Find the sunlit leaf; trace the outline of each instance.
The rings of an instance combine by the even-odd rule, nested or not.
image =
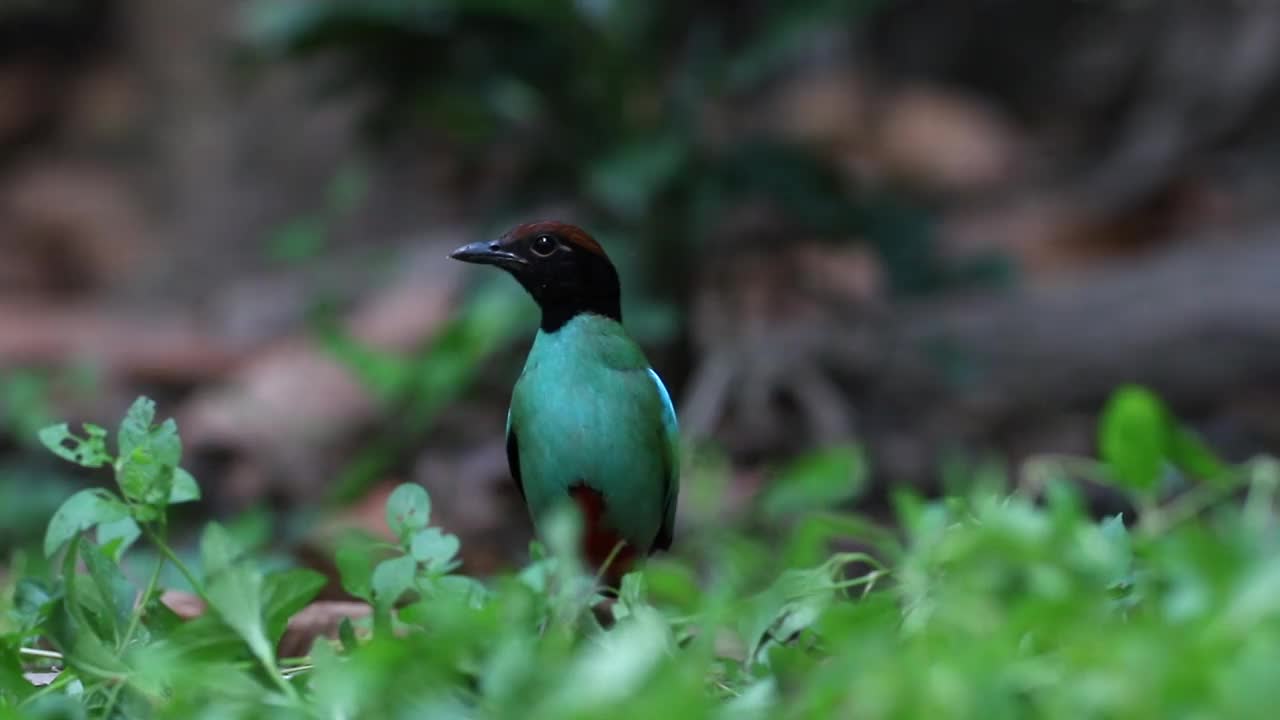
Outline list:
[[[207,524],[201,536],[200,543],[200,557],[206,578],[212,578],[231,567],[241,556],[244,550],[227,531],[221,524],[215,522]]]
[[[375,567],[372,575],[371,584],[374,599],[380,607],[389,607],[399,600],[402,595],[412,587],[417,566],[412,556],[401,556],[395,558],[384,560]]]
[[[65,422],[42,429],[38,435],[42,444],[57,456],[87,468],[98,468],[111,463],[112,459],[106,448],[106,430],[98,426],[89,424],[84,425],[86,435],[83,439],[73,434]]]
[[[127,499],[153,507],[167,504],[171,495],[174,477],[181,459],[182,449],[176,422],[170,418],[157,426],[153,424],[156,411],[154,402],[141,396],[130,408],[120,426],[117,438],[119,452],[116,462],[116,477],[122,492]],[[182,492],[191,492],[188,487]]]
[[[105,619],[109,621],[110,627],[117,641],[122,639],[132,613],[137,594],[137,590],[120,571],[119,567],[98,548],[86,541],[79,544],[81,559],[84,563],[102,601],[106,607]]]
[[[44,540],[44,552],[47,557],[51,557],[66,543],[81,532],[103,523],[115,523],[129,517],[129,508],[115,496],[103,489],[94,488],[80,491],[68,498],[55,513],[49,523]]]
[[[460,542],[456,536],[444,533],[437,528],[429,527],[415,533],[412,538],[411,545],[411,554],[415,560],[433,570],[442,570],[450,567],[460,549]]]
[[[266,633],[263,611],[263,579],[261,573],[240,564],[226,569],[210,579],[206,591],[211,608],[226,625],[232,629],[258,659],[268,666],[274,665],[274,652]]]
[[[1199,436],[1184,428],[1179,427],[1174,429],[1170,435],[1168,453],[1171,463],[1189,476],[1206,481],[1219,481],[1231,472],[1229,466],[1218,457],[1204,442]]]
[[[177,504],[199,500],[201,496],[199,487],[194,477],[189,472],[177,467],[174,472],[173,481],[168,500],[168,504]]]
[[[1173,425],[1167,409],[1155,394],[1141,387],[1127,386],[1113,394],[1104,409],[1099,426],[1099,446],[1101,457],[1108,465],[1115,480],[1126,487],[1144,492],[1153,489],[1164,471]]]
[[[5,697],[20,701],[24,700],[34,692],[36,688],[24,678],[21,661],[15,647],[12,647],[0,641],[0,707],[3,707]]]
[[[374,563],[368,543],[348,541],[338,547],[335,559],[343,589],[350,594],[369,602],[373,602],[372,580]]]
[[[425,489],[420,485],[413,483],[406,483],[397,487],[388,499],[386,509],[386,520],[389,528],[402,542],[406,542],[412,533],[427,527],[430,517],[430,499]]]
[[[136,521],[131,517],[126,517],[116,521],[99,524],[97,528],[97,539],[102,551],[108,554],[117,564],[123,555],[134,543],[140,537],[141,531]]]
[[[309,604],[327,584],[327,578],[316,571],[300,568],[268,574],[263,582],[264,612],[268,638],[273,645],[278,642],[286,629],[289,619]]]

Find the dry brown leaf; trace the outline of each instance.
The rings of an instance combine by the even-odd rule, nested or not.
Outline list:
[[[282,657],[296,657],[306,654],[317,639],[321,638],[336,639],[342,620],[349,618],[353,620],[368,617],[371,613],[371,608],[368,604],[359,602],[319,601],[309,605],[289,620],[286,631],[280,642],[279,652]]]
[[[360,602],[334,601],[318,601],[310,604],[290,618],[279,646],[280,656],[289,657],[305,654],[316,639],[321,637],[336,638],[340,624],[344,618],[358,619],[368,616],[371,612],[370,605]],[[163,593],[161,601],[183,620],[190,620],[202,616],[206,608],[204,603],[198,596],[180,591],[170,590]]]
[[[1007,181],[1014,175],[1020,160],[1019,140],[1013,126],[989,108],[965,96],[935,88],[918,87],[904,90],[889,98],[879,116],[873,153],[884,175],[911,183],[929,191],[959,193],[983,190]]]

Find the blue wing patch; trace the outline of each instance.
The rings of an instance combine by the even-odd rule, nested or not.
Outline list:
[[[654,549],[669,549],[673,539],[675,517],[678,498],[680,465],[679,450],[679,434],[677,417],[669,393],[661,379],[651,367],[647,372],[657,387],[663,406],[662,423],[666,441],[664,445],[665,454],[664,463],[666,470],[666,493],[663,522],[654,541]]]

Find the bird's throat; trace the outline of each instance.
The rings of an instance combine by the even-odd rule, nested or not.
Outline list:
[[[553,333],[561,329],[576,316],[584,314],[596,314],[621,323],[620,301],[618,297],[587,297],[562,301],[544,300],[539,302],[542,313],[540,329],[547,333]]]

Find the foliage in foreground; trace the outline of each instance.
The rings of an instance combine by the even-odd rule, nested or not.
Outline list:
[[[203,531],[198,567],[188,567],[165,543],[166,507],[196,497],[196,483],[179,468],[181,446],[172,420],[156,426],[151,402],[137,402],[119,430],[113,457],[100,427],[75,437],[64,425],[45,430],[41,438],[58,454],[81,465],[114,469],[116,490],[90,489],[71,497],[49,523],[44,552],[62,559],[53,580],[21,579],[0,626],[0,718],[155,717],[389,718],[1014,717],[1070,718],[1270,717],[1280,699],[1280,565],[1273,505],[1280,465],[1262,458],[1234,468],[1218,461],[1145,390],[1127,387],[1112,398],[1099,429],[1103,461],[1044,460],[1029,464],[1012,494],[990,487],[932,503],[904,494],[895,498],[901,536],[873,530],[865,520],[820,509],[839,494],[812,479],[832,470],[830,461],[804,464],[765,499],[764,517],[796,517],[786,542],[772,544],[745,534],[718,534],[705,544],[702,574],[676,559],[659,560],[625,580],[612,630],[600,630],[588,608],[596,596],[572,554],[573,519],[547,537],[547,550],[518,575],[485,583],[455,574],[458,540],[430,525],[430,498],[417,486],[403,486],[388,500],[387,519],[399,542],[344,546],[337,557],[344,587],[376,608],[370,621],[344,625],[336,641],[317,641],[307,658],[280,658],[274,649],[288,617],[316,596],[323,578],[306,570],[267,571],[216,523]],[[1092,520],[1067,473],[1103,479],[1129,495],[1138,517]],[[184,623],[157,600],[163,565],[174,564],[210,608],[203,617]],[[120,571],[119,560],[140,537],[159,549],[160,562],[141,590]],[[816,556],[832,539],[861,541],[875,551]],[[60,668],[53,683],[37,689],[25,676]],[[780,557],[792,566],[761,583],[761,571]]]

